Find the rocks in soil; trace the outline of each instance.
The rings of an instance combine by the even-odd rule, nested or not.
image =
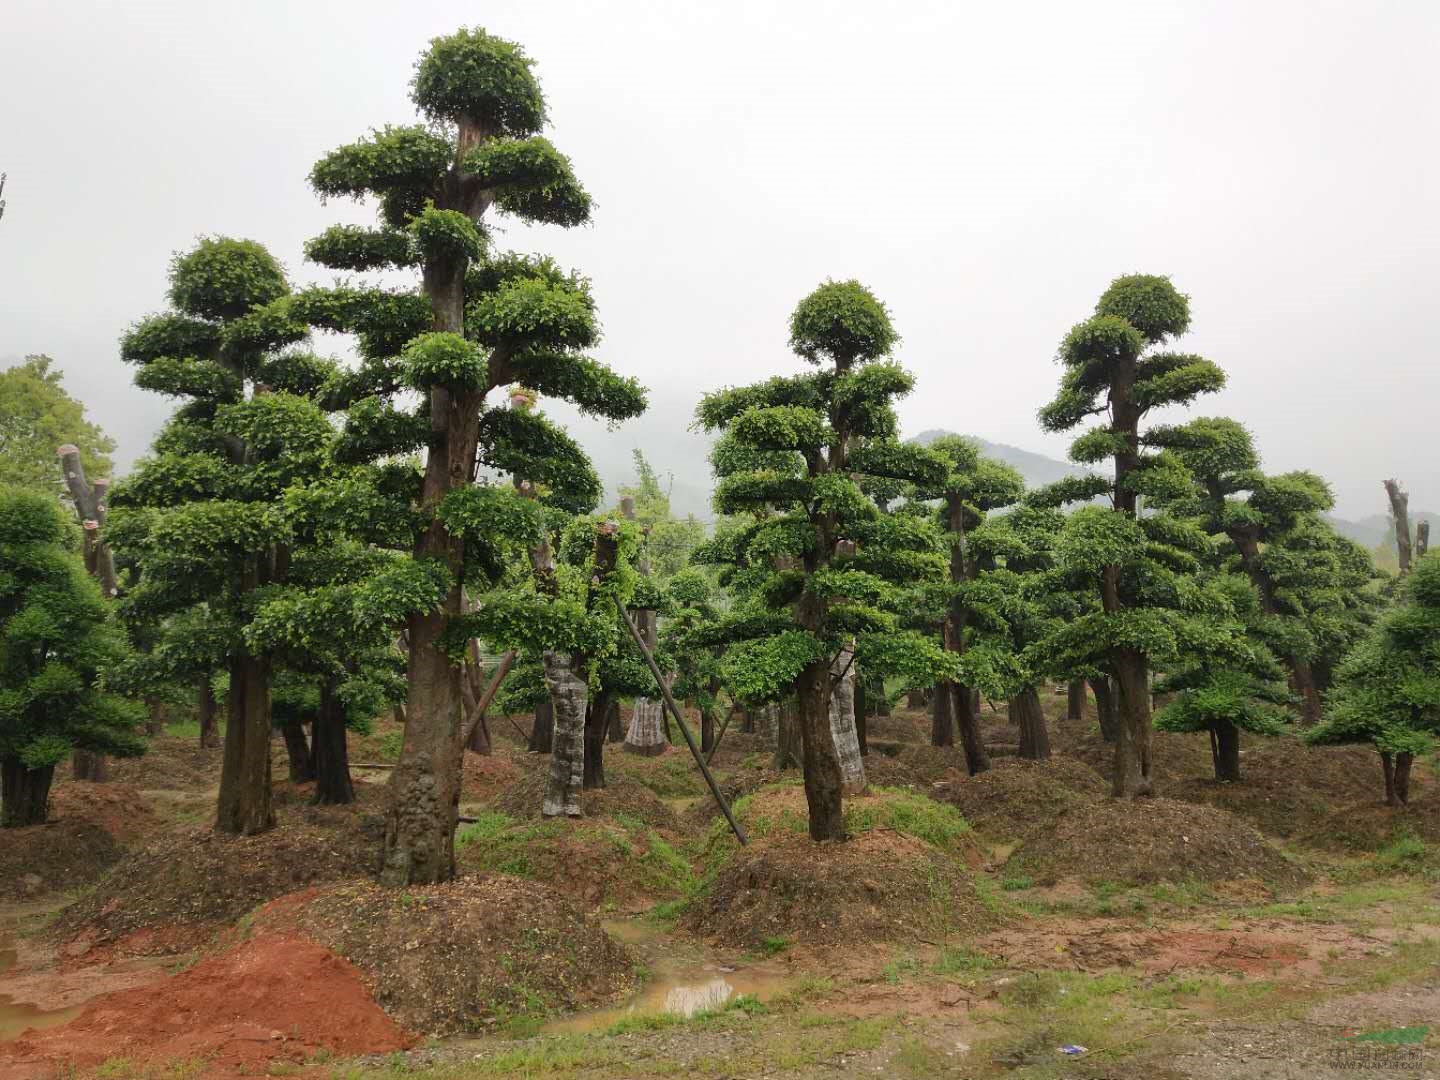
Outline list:
[[[999,839],[1024,839],[1053,830],[1061,816],[1081,806],[1104,799],[1108,785],[1092,768],[1078,761],[1058,756],[1038,762],[1016,758],[996,759],[991,769],[973,776],[955,775],[931,788],[932,796],[958,808],[964,817],[982,832]]]
[[[1005,870],[1031,877],[1044,886],[1065,878],[1130,885],[1195,881],[1213,883],[1255,879],[1278,891],[1291,890],[1304,884],[1309,874],[1286,858],[1245,821],[1225,811],[1163,798],[1085,802],[1061,814],[1053,829],[1028,838],[1010,856]]]
[[[300,931],[350,960],[362,971],[376,1001],[405,1028],[430,1034],[485,1030],[510,1018],[587,1007],[612,1000],[633,990],[635,958],[562,897],[541,884],[503,875],[477,875],[440,885],[392,889],[356,882],[333,886],[296,905],[279,905],[282,920],[293,920]],[[257,926],[267,923],[264,911],[257,918]]]

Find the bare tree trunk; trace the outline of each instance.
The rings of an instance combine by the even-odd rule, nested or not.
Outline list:
[[[948,694],[964,752],[969,774],[974,775],[991,769],[991,763],[979,725],[978,706],[978,693],[970,688],[959,684],[949,684]],[[937,696],[941,688],[937,687]]]
[[[316,783],[315,802],[319,804],[340,805],[352,803],[355,797],[352,779],[349,770],[345,708],[336,691],[336,683],[327,679],[321,685],[319,709],[312,725],[312,760]]]
[[[606,786],[603,757],[610,713],[615,703],[613,695],[602,692],[590,700],[587,710],[584,733],[584,765],[582,783],[584,789],[602,789]]]
[[[270,829],[274,824],[271,790],[271,761],[270,662],[241,651],[232,656],[230,663],[230,684],[227,702],[227,720],[216,827],[220,831],[240,835],[251,835]]]
[[[1117,704],[1115,700],[1115,693],[1110,679],[1105,675],[1088,681],[1096,700],[1097,714],[1103,742],[1115,743],[1119,736],[1119,721]]]
[[[842,801],[842,778],[831,728],[830,665],[823,659],[809,664],[802,670],[797,687],[798,707],[795,726],[799,729],[809,821],[809,834],[812,840],[839,840],[845,837]]]
[[[715,732],[716,728],[712,707],[708,706],[700,710],[701,748],[702,752],[708,754],[714,749]]]
[[[1398,793],[1396,788],[1394,760],[1393,756],[1390,752],[1382,751],[1380,755],[1384,777],[1386,805],[1393,807],[1399,805]]]
[[[1027,760],[1047,760],[1051,755],[1046,722],[1038,691],[1032,686],[1011,700],[1009,706],[1011,715],[1018,723],[1020,736],[1018,755]]]
[[[527,749],[532,752],[551,754],[553,747],[554,715],[552,702],[548,698],[537,706]]]
[[[1292,688],[1301,700],[1300,721],[1302,725],[1309,726],[1319,722],[1322,708],[1321,696],[1317,687],[1315,677],[1309,661],[1297,656],[1288,657],[1291,674],[1290,683]]]
[[[1113,662],[1119,689],[1119,722],[1117,729],[1113,793],[1116,798],[1128,798],[1153,794],[1153,780],[1151,764],[1151,701],[1146,658],[1135,650],[1118,649]]]
[[[208,676],[201,680],[198,690],[197,701],[197,715],[199,726],[199,740],[202,748],[209,748],[217,745],[217,703],[212,684]]]
[[[1067,695],[1067,720],[1071,722],[1079,722],[1083,720],[1086,700],[1086,685],[1084,679],[1073,679],[1068,682]]]
[[[0,827],[11,828],[45,824],[48,817],[48,800],[54,772],[54,765],[33,769],[27,768],[18,756],[0,758]]]
[[[952,683],[942,682],[936,685],[932,703],[932,717],[931,746],[941,747],[954,745],[954,729],[953,704],[957,700],[956,693],[958,688]]]
[[[831,679],[830,728],[841,775],[842,795],[862,794],[866,788],[865,770],[858,739],[856,721],[856,674],[853,648],[849,647],[840,650],[831,667]]]
[[[1223,720],[1218,722],[1212,732],[1215,774],[1217,781],[1226,782],[1240,782],[1241,772],[1239,748],[1240,743],[1239,730],[1232,722]]]
[[[1395,754],[1394,765],[1394,786],[1396,798],[1401,805],[1408,804],[1410,779],[1413,762],[1413,753],[1406,751]]]
[[[301,723],[298,719],[282,725],[281,730],[286,745],[289,765],[289,778],[292,783],[302,783],[314,780],[314,769],[309,746]]]
[[[928,693],[925,688],[907,690],[906,701],[906,708],[913,710],[919,710],[927,707],[929,703],[928,698]]]
[[[76,750],[72,758],[72,776],[74,780],[88,782],[106,782],[109,778],[108,760],[105,755],[93,752]]]
[[[1428,551],[1428,541],[1431,523],[1427,520],[1420,520],[1415,527],[1415,534],[1414,557],[1417,560],[1423,557]]]
[[[776,734],[774,767],[779,771],[802,766],[803,752],[797,703],[787,701],[777,707],[775,718],[775,728]]]
[[[1408,495],[1395,479],[1387,479],[1383,484],[1390,504],[1392,519],[1395,528],[1399,571],[1402,576],[1408,573],[1411,567],[1412,555],[1412,544],[1408,508]]]
[[[544,816],[581,816],[579,793],[583,786],[584,768],[584,732],[588,698],[588,682],[577,674],[572,658],[547,650],[543,657],[545,679],[553,707],[554,735],[550,770],[542,810]]]
[[[163,735],[167,720],[167,708],[165,704],[158,696],[145,696],[143,700],[147,710],[145,725],[147,735],[153,737]]]
[[[606,719],[607,727],[607,742],[623,744],[627,733],[627,729],[622,717],[621,703],[618,697],[611,697]]]

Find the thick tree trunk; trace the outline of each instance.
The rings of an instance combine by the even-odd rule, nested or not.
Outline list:
[[[488,717],[482,713],[475,724],[466,747],[468,751],[482,755],[489,756],[493,754],[493,746],[491,736],[488,727]]]
[[[913,710],[918,710],[926,708],[929,704],[930,692],[923,688],[920,689],[912,689],[907,692],[906,699],[906,708]]]
[[[627,727],[623,720],[620,698],[611,696],[606,718],[607,731],[606,738],[609,743],[623,743],[627,733]]]
[[[289,778],[292,783],[302,783],[311,781],[316,777],[310,748],[303,727],[299,719],[282,725],[282,732],[287,750],[289,769]]]
[[[803,752],[798,709],[795,703],[789,701],[776,706],[775,723],[775,752],[774,767],[780,771],[791,768],[801,767],[803,762]]]
[[[1391,506],[1392,521],[1396,532],[1397,555],[1400,576],[1409,573],[1412,559],[1412,544],[1408,508],[1408,495],[1393,478],[1382,482]]]
[[[1289,657],[1289,664],[1291,671],[1290,683],[1292,688],[1301,700],[1300,721],[1303,726],[1310,726],[1320,721],[1322,704],[1320,695],[1310,663],[1306,660],[1298,657]]]
[[[701,710],[700,717],[701,750],[708,755],[714,748],[714,744],[716,727],[712,707],[708,706]]]
[[[87,751],[75,751],[72,758],[72,775],[74,780],[89,782],[104,782],[109,780],[108,762],[105,755]]]
[[[1400,752],[1395,755],[1394,762],[1394,789],[1396,798],[1400,805],[1408,804],[1411,772],[1413,763],[1413,754],[1409,752]]]
[[[163,734],[167,721],[167,707],[160,698],[153,696],[145,696],[143,699],[147,712],[145,724],[147,736],[155,737]]]
[[[271,798],[271,763],[270,662],[239,651],[231,658],[226,731],[216,826],[220,831],[240,835],[250,835],[267,830],[275,824]]]
[[[588,696],[588,683],[575,671],[572,657],[547,650],[543,657],[544,676],[553,707],[554,734],[550,768],[542,809],[543,816],[582,816],[578,795],[583,787],[585,755],[584,738]]]
[[[1114,689],[1111,681],[1107,676],[1102,676],[1088,681],[1095,697],[1098,721],[1103,741],[1114,744],[1118,739],[1119,718]]]
[[[1119,799],[1153,795],[1153,780],[1151,764],[1151,741],[1152,737],[1151,700],[1146,659],[1142,654],[1130,649],[1117,650],[1113,661],[1118,685],[1119,709],[1112,794]]]
[[[613,696],[607,693],[601,693],[591,700],[587,709],[584,734],[584,763],[582,783],[584,789],[603,789],[606,785],[603,756],[611,709],[614,702]]]
[[[801,672],[797,687],[798,706],[795,724],[800,734],[805,789],[809,818],[809,836],[816,841],[843,839],[845,835],[842,800],[842,777],[831,728],[830,668],[825,660],[809,663]]]
[[[1428,552],[1428,542],[1431,523],[1427,520],[1420,520],[1415,527],[1414,559],[1418,560]]]
[[[1399,802],[1395,781],[1394,759],[1392,753],[1383,751],[1380,753],[1385,789],[1385,803],[1389,806],[1398,806]]]
[[[856,693],[857,683],[853,649],[845,648],[837,655],[831,669],[832,690],[830,708],[830,728],[841,775],[842,795],[862,794],[866,788],[865,770],[859,744],[856,723]]]
[[[631,717],[624,744],[624,751],[648,756],[656,756],[664,752],[668,745],[665,735],[662,715],[664,707],[662,701],[646,698],[638,698],[633,701]]]
[[[326,681],[321,687],[319,710],[312,724],[312,760],[316,782],[315,803],[341,805],[352,803],[355,797],[352,780],[349,770],[345,708],[332,683]]]
[[[216,720],[217,716],[217,701],[209,677],[201,680],[197,697],[197,717],[199,725],[199,741],[202,748],[208,748],[217,745],[218,735]]]
[[[1241,779],[1239,746],[1240,742],[1239,730],[1233,723],[1221,720],[1212,730],[1212,751],[1216,781],[1223,782],[1239,782]]]
[[[1038,761],[1048,759],[1051,754],[1046,721],[1038,692],[1033,686],[1010,701],[1010,712],[1019,725],[1019,756],[1024,759]]]
[[[977,692],[968,687],[958,684],[949,684],[948,691],[956,726],[959,732],[969,774],[974,775],[991,769],[991,763],[979,725]],[[937,696],[941,688],[937,686]]]
[[[957,700],[955,684],[942,682],[936,686],[932,704],[931,745],[937,747],[954,746],[953,703]]]
[[[1086,701],[1086,685],[1084,679],[1073,679],[1068,682],[1067,695],[1067,720],[1071,722],[1079,722],[1083,720]]]
[[[548,698],[537,706],[527,749],[532,752],[551,754],[553,747],[554,715],[552,702]]]
[[[44,824],[48,817],[48,800],[54,772],[54,765],[31,770],[17,757],[0,758],[0,827],[10,828]]]

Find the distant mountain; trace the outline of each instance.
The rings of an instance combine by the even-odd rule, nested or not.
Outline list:
[[[1382,545],[1393,546],[1394,534],[1389,514],[1376,513],[1355,521],[1327,515],[1327,519],[1337,532],[1371,550]],[[1410,514],[1412,530],[1421,520],[1429,522],[1434,544],[1440,547],[1440,515],[1426,510]]]
[[[965,436],[975,443],[983,454],[1009,464],[1020,472],[1028,487],[1042,486],[1068,477],[1086,475],[1093,471],[1078,465],[1005,444],[991,442],[977,436]],[[943,436],[961,434],[944,429],[929,429],[913,437],[913,441],[923,445],[928,445]]]

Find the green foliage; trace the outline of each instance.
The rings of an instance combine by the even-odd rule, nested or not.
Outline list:
[[[415,387],[423,390],[435,386],[443,386],[456,391],[475,390],[485,386],[487,378],[487,361],[483,352],[458,334],[442,332],[432,332],[417,337],[406,346],[401,358],[408,382]]]
[[[34,355],[0,373],[0,484],[56,495],[65,490],[56,448],[69,443],[81,450],[81,463],[90,481],[109,476],[114,442],[85,417],[85,405],[70,396],[61,385],[62,376],[48,356]]]
[[[175,257],[171,266],[170,300],[179,312],[193,317],[215,321],[234,320],[285,295],[289,290],[279,263],[258,242],[221,237],[208,237],[201,240],[193,250]]]
[[[541,90],[531,71],[532,62],[519,46],[475,28],[432,39],[429,48],[417,65],[412,85],[412,98],[419,109],[432,120],[467,121],[492,129],[500,136],[521,137],[536,134],[546,121],[545,106]]]
[[[842,282],[828,281],[803,300],[790,319],[790,346],[798,355],[814,363],[833,362],[846,366],[853,362],[874,360],[889,354],[898,340],[885,307],[872,293],[856,280]]]

